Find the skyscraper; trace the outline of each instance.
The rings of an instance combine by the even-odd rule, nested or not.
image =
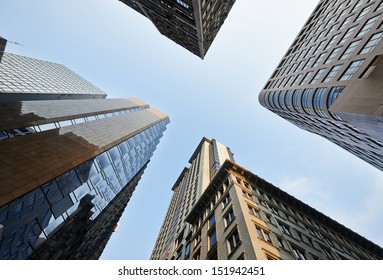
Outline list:
[[[259,101],[263,106],[299,127],[323,137],[340,146],[379,169],[383,171],[383,134],[381,133],[383,90],[382,67],[383,27],[382,22],[383,2],[362,0],[327,1],[321,0],[279,64],[259,96]]]
[[[4,53],[0,66],[0,101],[7,101],[32,100],[74,99],[102,99],[106,98],[107,94],[72,71],[63,65],[56,63],[23,56],[9,53]]]
[[[190,167],[183,170],[172,189],[174,192],[171,202],[161,229],[151,258],[154,259],[174,259],[176,254],[186,255],[191,246],[184,243],[191,239],[192,227],[185,221],[186,217],[205,191],[205,190],[226,159],[234,160],[230,149],[215,140],[210,140],[204,137],[189,160]],[[181,250],[175,254],[175,249],[182,245]]]
[[[63,66],[5,53],[3,61],[8,66],[0,68],[0,100],[4,93],[6,99],[23,101],[0,101],[0,259],[98,259],[149,161],[169,121],[169,117],[137,98],[121,99],[102,99],[107,95]],[[25,79],[8,79],[19,73],[25,74]],[[17,61],[17,66],[15,70],[9,65],[9,61]],[[44,100],[30,100],[32,95],[39,99],[41,94]],[[44,71],[49,71],[50,75],[43,80]],[[52,100],[48,100],[51,96],[48,92],[51,88]],[[28,64],[23,71],[22,63]],[[66,100],[56,100],[62,97]]]
[[[160,33],[167,37],[196,55],[203,59],[214,39],[229,13],[236,0],[221,1],[217,0],[166,0],[162,1],[146,0],[119,0],[151,20]]]
[[[299,260],[308,259],[383,259],[383,249],[377,245],[278,188],[232,161],[228,156],[224,162],[213,160],[216,153],[207,152],[209,141],[204,138],[191,159],[191,167],[183,171],[173,188],[174,194],[150,259],[183,259],[188,260],[211,259],[227,260],[246,259],[295,259]],[[197,191],[196,182],[207,177],[202,193]],[[218,151],[231,151],[220,143]],[[219,168],[212,173],[213,162],[219,164]],[[209,165],[200,163],[210,161]]]

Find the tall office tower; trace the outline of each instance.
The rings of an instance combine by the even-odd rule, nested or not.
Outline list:
[[[227,260],[248,259],[315,259],[383,259],[383,249],[370,241],[335,221],[230,160],[226,160],[205,187],[203,193],[196,197],[190,196],[190,192],[193,188],[188,173],[200,177],[210,177],[209,169],[199,169],[184,170],[174,187],[174,194],[152,254],[151,259],[183,259],[188,260],[211,259]]]
[[[235,0],[222,1],[218,0],[165,0],[161,1],[153,0],[119,0],[151,20],[160,33],[167,37],[196,55],[203,59],[213,41],[235,2]]]
[[[4,52],[7,41],[6,39],[0,36],[0,62],[1,62],[3,54],[4,54]]]
[[[383,68],[381,55],[383,51],[383,27],[382,22],[383,4],[382,0],[345,0],[329,1],[321,0],[279,64],[259,96],[259,101],[263,106],[299,127],[321,136],[344,148],[383,171],[383,136],[381,132],[383,93]]]
[[[6,101],[60,99],[91,99],[106,98],[107,94],[84,79],[63,65],[55,63],[27,57],[9,53],[4,53],[3,58],[0,64],[0,101]]]
[[[191,246],[186,246],[185,241],[190,239],[192,232],[192,226],[185,222],[186,217],[205,191],[205,190],[226,159],[234,160],[233,155],[229,148],[214,140],[203,138],[195,151],[189,161],[190,167],[183,170],[172,189],[174,193],[168,210],[155,245],[151,258],[154,259],[177,259],[181,256],[187,255]]]
[[[0,101],[0,259],[96,259],[100,256],[137,184],[157,146],[169,120],[168,116],[153,108],[149,108],[148,104],[136,98],[123,99],[84,99],[83,94],[78,100],[78,89],[84,88],[91,98],[99,96],[101,91],[87,82],[82,83],[79,77],[62,75],[61,79],[56,78],[56,84],[69,86],[63,90],[72,99],[62,100],[54,100],[59,96],[54,93],[53,100]],[[33,73],[28,73],[28,79],[14,81],[12,85],[18,88],[24,85],[26,89],[20,95],[24,97],[30,86],[34,91],[36,84],[30,81],[40,80],[40,72],[35,64]],[[8,70],[13,68],[1,68],[0,84],[8,85]],[[50,75],[41,89],[49,88],[52,81]],[[71,79],[78,84],[73,85],[73,95],[70,90]],[[25,61],[24,57],[16,58],[12,54],[12,59]],[[9,57],[6,53],[4,59],[6,64]],[[33,63],[41,63],[32,59],[27,60]],[[44,69],[49,63],[41,62]],[[45,100],[50,97],[46,93]],[[52,70],[57,69],[54,64]],[[17,68],[20,73],[25,72]],[[93,95],[91,88],[95,88]]]

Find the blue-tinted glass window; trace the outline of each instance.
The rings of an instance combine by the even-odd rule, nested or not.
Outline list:
[[[301,103],[300,105],[302,90],[300,89],[296,90],[295,89],[293,96],[293,106],[296,111],[301,112],[302,112]]]
[[[312,105],[312,95],[313,89],[311,88],[304,90],[302,96],[302,106],[305,112],[309,114],[313,114]]]
[[[285,100],[286,106],[289,109],[287,110],[294,111],[294,109],[292,105],[292,96],[294,91],[292,90],[288,90],[286,94]]]
[[[327,88],[317,88],[315,92],[313,98],[313,104],[314,110],[318,115],[322,117],[326,118],[330,117],[325,113],[325,107],[324,96]]]
[[[327,101],[327,108],[330,108],[339,96],[345,87],[343,86],[338,86],[340,87],[335,87],[331,88],[331,89],[328,96]],[[334,118],[338,120],[342,120],[340,117],[335,114],[331,113],[330,113]]]

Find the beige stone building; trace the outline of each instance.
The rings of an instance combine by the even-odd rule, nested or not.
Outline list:
[[[307,260],[330,259],[383,259],[383,249],[377,245],[271,184],[237,164],[231,159],[227,159],[223,162],[216,161],[220,166],[202,192],[190,199],[191,190],[195,182],[189,173],[195,174],[195,178],[203,178],[211,169],[198,169],[197,161],[191,160],[191,168],[184,170],[173,188],[174,194],[152,254],[151,259],[183,259],[188,260],[217,259],[221,260],[254,259],[272,260],[289,259]],[[210,147],[211,143],[208,139],[204,138],[191,159],[199,159],[198,162],[204,162],[204,155],[210,157],[210,163],[214,163],[214,146],[210,153],[204,154],[200,148],[205,147]]]

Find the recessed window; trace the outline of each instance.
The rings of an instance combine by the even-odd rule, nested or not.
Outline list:
[[[215,223],[215,216],[213,213],[209,218],[209,228],[213,226]]]
[[[332,67],[331,71],[328,73],[326,77],[323,81],[324,82],[330,82],[342,67],[342,64],[338,65],[336,65]]]
[[[256,216],[259,218],[261,218],[261,216],[259,210],[255,209],[253,206],[249,205],[248,206],[248,210],[249,214]]]
[[[211,250],[217,243],[217,241],[216,230],[214,229],[209,235],[209,250]]]
[[[325,64],[327,64],[332,62],[339,52],[341,48],[342,47],[338,47],[336,48],[331,52],[330,56],[326,59]]]
[[[340,58],[340,59],[344,59],[350,57],[350,56],[354,51],[361,41],[361,39],[358,40],[351,43],[350,44],[344,52]]]
[[[321,68],[323,69],[319,69],[318,71],[311,81],[310,84],[314,84],[318,82],[318,81],[322,76],[326,69],[327,68]]]
[[[244,190],[242,190],[242,195],[247,198],[251,200],[253,200],[252,195],[246,191]]]
[[[292,247],[292,249],[294,256],[297,260],[306,260],[306,258],[303,250],[301,249],[295,248],[297,247]]]
[[[231,198],[229,194],[228,194],[223,198],[222,203],[223,203],[223,207],[225,207],[228,203],[229,205],[229,203],[231,200]]]
[[[233,209],[231,209],[225,214],[224,218],[225,226],[226,227],[231,224],[231,223],[234,219],[235,218],[234,214]]]
[[[374,17],[369,19],[365,24],[363,27],[359,32],[357,36],[362,36],[366,34],[371,28],[373,26],[380,16],[381,15],[378,15]]]
[[[239,245],[240,243],[240,239],[239,234],[237,229],[235,229],[230,235],[227,239],[228,249],[229,254],[235,250]]]
[[[371,36],[371,38],[369,40],[360,52],[360,54],[362,54],[366,53],[371,52],[380,41],[383,36],[383,31],[378,33],[377,33]]]
[[[280,224],[281,231],[286,234],[291,236],[292,235],[290,230],[289,226],[288,226],[284,224]]]
[[[364,59],[360,59],[362,60],[358,60],[351,63],[345,72],[341,77],[340,79],[341,81],[345,80],[349,80],[356,72],[363,63],[364,61]]]
[[[357,27],[357,26],[358,25],[354,26],[348,29],[347,31],[343,36],[340,42],[338,43],[341,44],[342,44],[348,40],[348,37],[349,39]]]

